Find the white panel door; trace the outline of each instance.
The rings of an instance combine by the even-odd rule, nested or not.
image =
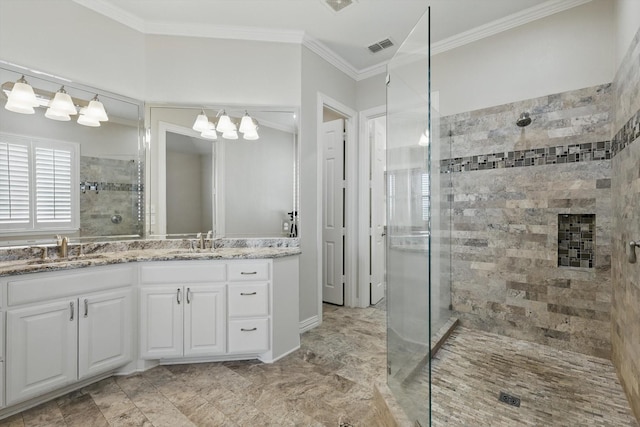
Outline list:
[[[123,366],[131,360],[131,332],[132,326],[131,303],[131,289],[127,289],[79,297],[80,308],[78,342],[78,377],[82,379]]]
[[[322,247],[322,255],[323,263],[322,267],[323,301],[340,305],[344,305],[344,287],[343,276],[344,261],[343,257],[344,251],[344,126],[343,119],[323,123],[323,151],[322,228],[323,232]]]
[[[6,404],[10,405],[50,391],[76,381],[77,375],[77,299],[73,299],[7,311],[6,397]]]
[[[144,359],[155,359],[171,357],[180,357],[183,353],[183,316],[184,298],[182,286],[168,286],[148,286],[140,288],[140,357]]]
[[[370,195],[371,201],[371,226],[370,233],[371,257],[370,261],[371,269],[370,296],[370,304],[377,304],[385,296],[385,256],[386,240],[385,236],[386,212],[385,181],[386,151],[386,121],[383,117],[372,120],[373,128],[370,133],[371,161],[371,191]]]
[[[193,285],[185,287],[184,338],[184,356],[199,356],[220,354],[226,352],[226,315],[225,310],[226,304],[225,285]]]

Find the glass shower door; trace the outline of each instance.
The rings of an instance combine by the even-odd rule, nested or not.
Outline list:
[[[388,237],[387,242],[388,384],[394,396],[411,421],[416,421],[423,426],[430,425],[430,344],[432,335],[448,318],[450,300],[449,291],[449,252],[444,244],[448,239],[449,224],[446,206],[446,174],[441,175],[439,168],[439,127],[436,110],[432,104],[429,88],[429,11],[421,19],[388,65],[387,108],[387,198]]]

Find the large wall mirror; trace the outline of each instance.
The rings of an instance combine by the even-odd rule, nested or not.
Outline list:
[[[142,102],[76,83],[57,76],[0,61],[0,82],[2,89],[0,96],[0,245],[51,243],[55,234],[62,234],[81,240],[141,238],[144,233],[143,187],[144,173],[144,148],[141,137],[143,106]],[[27,83],[36,99],[30,99],[23,105],[19,99],[24,88],[29,93]],[[94,114],[99,105],[91,102],[97,96],[105,111]],[[53,99],[62,101],[52,106]]]
[[[298,169],[298,141],[297,108],[241,107],[199,107],[152,105],[147,108],[147,124],[150,130],[151,144],[148,159],[151,169],[149,175],[149,236],[176,237],[211,231],[214,237],[254,238],[265,237],[297,237]],[[227,116],[236,129],[235,135],[215,130],[222,116]],[[243,128],[242,119],[249,115],[253,127],[249,134]],[[206,117],[205,123],[209,126],[205,132],[195,124],[199,116]]]

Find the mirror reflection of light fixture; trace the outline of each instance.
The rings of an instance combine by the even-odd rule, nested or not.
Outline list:
[[[86,108],[82,108],[80,111],[79,118],[78,116],[77,123],[79,124],[90,127],[99,127],[100,125],[100,121],[94,117],[90,116],[86,114]]]
[[[201,133],[201,137],[206,139],[215,140],[217,139],[217,132],[216,132],[214,124],[208,121],[208,125],[207,129],[203,130]]]
[[[31,86],[27,82],[23,74],[19,80],[17,80],[8,96],[8,100],[5,105],[5,109],[18,113],[25,114],[34,114],[36,111],[32,108],[40,105]]]
[[[203,132],[209,130],[209,123],[210,123],[208,118],[203,109],[200,114],[197,117],[193,125],[192,129],[197,132]]]
[[[421,133],[418,144],[420,146],[428,146],[429,144],[429,133],[428,129],[426,129]]]
[[[259,123],[251,117],[246,110],[244,116],[240,119],[230,117],[224,109],[218,111],[216,117],[218,118],[216,123],[209,121],[204,108],[196,118],[192,127],[195,131],[200,132],[202,138],[214,140],[217,139],[216,131],[221,133],[222,138],[226,139],[235,140],[239,138],[238,132],[242,133],[245,140],[256,140],[260,138],[257,132]]]

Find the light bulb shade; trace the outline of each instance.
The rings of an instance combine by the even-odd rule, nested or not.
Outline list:
[[[39,105],[39,103],[32,88],[22,76],[14,85],[11,91],[8,96],[8,102],[17,109],[28,107],[35,107]],[[15,111],[14,109],[9,111]]]
[[[217,139],[217,135],[214,124],[210,122],[208,122],[208,128],[201,132],[201,137],[206,139],[215,140]]]
[[[236,140],[238,139],[238,135],[236,130],[234,129],[223,133],[222,136],[223,138],[231,140]]]
[[[66,92],[62,86],[61,89],[55,94],[54,98],[50,101],[49,108],[50,110],[54,110],[59,113],[63,113],[67,115],[76,115],[77,113],[76,107],[74,105],[71,97]]]
[[[243,135],[243,139],[248,140],[258,140],[259,138],[259,136],[256,130],[252,130],[254,131],[249,131],[244,133]]]
[[[13,112],[24,114],[34,114],[35,112],[34,108],[31,106],[18,103],[14,102],[10,99],[6,102],[5,106],[5,110],[6,109]]]
[[[87,110],[86,109],[82,109],[78,118],[77,123],[85,126],[94,127],[98,127],[100,126],[100,122],[96,118],[86,115],[86,114],[82,112]]]
[[[255,131],[256,127],[256,125],[251,117],[250,117],[247,112],[242,118],[240,123],[239,130],[243,134],[248,132]]]
[[[89,103],[86,109],[85,115],[96,120],[101,121],[108,121],[108,117],[105,110],[103,105],[98,99],[97,94]]]
[[[62,121],[70,121],[71,119],[69,114],[65,112],[53,109],[54,108],[50,107],[46,110],[45,114],[45,118],[46,117],[53,120]]]
[[[426,129],[423,133],[421,133],[418,144],[420,146],[427,146],[429,145],[429,141],[428,132]]]
[[[203,110],[197,117],[192,127],[193,130],[197,132],[203,132],[209,129],[209,120]]]
[[[216,128],[217,131],[223,133],[232,131],[236,131],[236,128],[227,114],[223,112],[223,113],[219,118]]]

